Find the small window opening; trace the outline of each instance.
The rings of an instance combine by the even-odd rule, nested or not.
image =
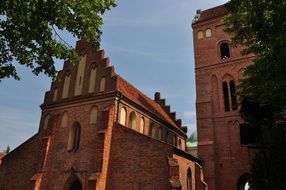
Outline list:
[[[229,44],[227,43],[222,43],[220,46],[221,59],[223,60],[226,59],[230,58]]]

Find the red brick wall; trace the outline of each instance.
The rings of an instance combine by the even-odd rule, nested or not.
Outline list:
[[[27,190],[33,190],[35,182],[30,179],[38,172],[39,164],[40,166],[44,154],[44,150],[40,147],[44,146],[42,137],[37,134],[32,137],[7,155],[1,160],[3,161],[0,167],[0,190],[14,190],[18,189]]]
[[[169,178],[168,161],[167,156],[172,156],[172,147],[168,145],[141,134],[122,126],[116,125],[113,129],[109,170],[106,189],[110,190],[119,189],[130,189],[159,190],[166,190],[171,189]]]

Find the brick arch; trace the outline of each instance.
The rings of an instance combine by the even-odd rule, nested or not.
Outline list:
[[[217,51],[217,55],[219,59],[219,60],[223,60],[222,56],[221,55],[221,45],[226,43],[227,45],[228,43],[228,47],[229,55],[227,59],[231,58],[232,56],[231,45],[230,47],[231,41],[227,39],[223,39],[225,40],[221,40],[216,43]]]
[[[227,73],[222,77],[222,81],[230,82],[231,80],[235,81],[234,78],[231,74]]]
[[[73,190],[72,187],[75,183],[79,183],[81,187],[81,189],[80,188],[76,190],[79,190],[83,189],[83,186],[81,181],[77,175],[73,174],[71,174],[66,181],[64,186],[63,190]]]

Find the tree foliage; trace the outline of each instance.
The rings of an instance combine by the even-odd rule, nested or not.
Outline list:
[[[229,14],[224,21],[227,27],[226,31],[233,36],[232,41],[234,45],[242,44],[245,48],[242,53],[246,55],[253,54],[256,56],[252,64],[246,68],[245,77],[240,84],[240,96],[253,98],[261,103],[271,104],[273,107],[274,116],[273,120],[268,121],[268,125],[262,126],[263,131],[263,147],[261,151],[257,153],[253,161],[252,168],[252,179],[250,183],[252,190],[278,190],[286,189],[286,184],[284,179],[286,178],[286,144],[285,140],[286,92],[286,0],[231,0],[226,5]],[[282,123],[282,125],[275,125],[278,123]]]
[[[100,39],[100,35],[102,34],[101,27],[103,23],[102,16],[104,12],[115,6],[115,0],[82,0],[80,1],[72,0],[3,0],[0,3],[0,81],[4,78],[13,77],[19,79],[14,63],[15,61],[32,69],[33,73],[37,75],[42,72],[50,76],[55,77],[57,73],[54,64],[53,58],[76,60],[77,56],[73,49],[66,44],[57,34],[57,30],[65,30],[70,33],[75,37],[79,38],[84,38],[93,45],[99,45]]]
[[[10,146],[7,146],[5,150],[4,151],[5,154],[8,154],[10,151]]]
[[[188,139],[187,137],[187,142],[188,142],[192,143],[197,142],[197,133],[195,130],[194,133],[193,131]]]
[[[230,14],[226,17],[227,32],[233,35],[232,41],[234,45],[241,44],[245,46],[244,54],[255,54],[256,58],[252,64],[245,71],[246,78],[242,81],[240,90],[242,96],[252,97],[262,103],[270,103],[274,106],[275,114],[282,114],[286,106],[286,57],[286,13],[286,1],[282,0],[239,0],[241,1],[231,0],[225,5]]]

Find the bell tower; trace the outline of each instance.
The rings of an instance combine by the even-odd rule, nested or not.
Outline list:
[[[242,122],[238,112],[237,95],[237,87],[245,69],[252,61],[253,56],[241,56],[242,47],[232,47],[231,42],[231,37],[224,32],[223,18],[227,13],[223,5],[203,11],[198,11],[192,25],[193,31],[196,83],[196,105],[197,121],[198,143],[198,157],[205,161],[203,166],[205,178],[210,190],[229,190],[244,189],[243,184],[240,184],[240,178],[249,174],[251,159],[251,154],[247,148],[241,146],[239,134],[239,123]]]

